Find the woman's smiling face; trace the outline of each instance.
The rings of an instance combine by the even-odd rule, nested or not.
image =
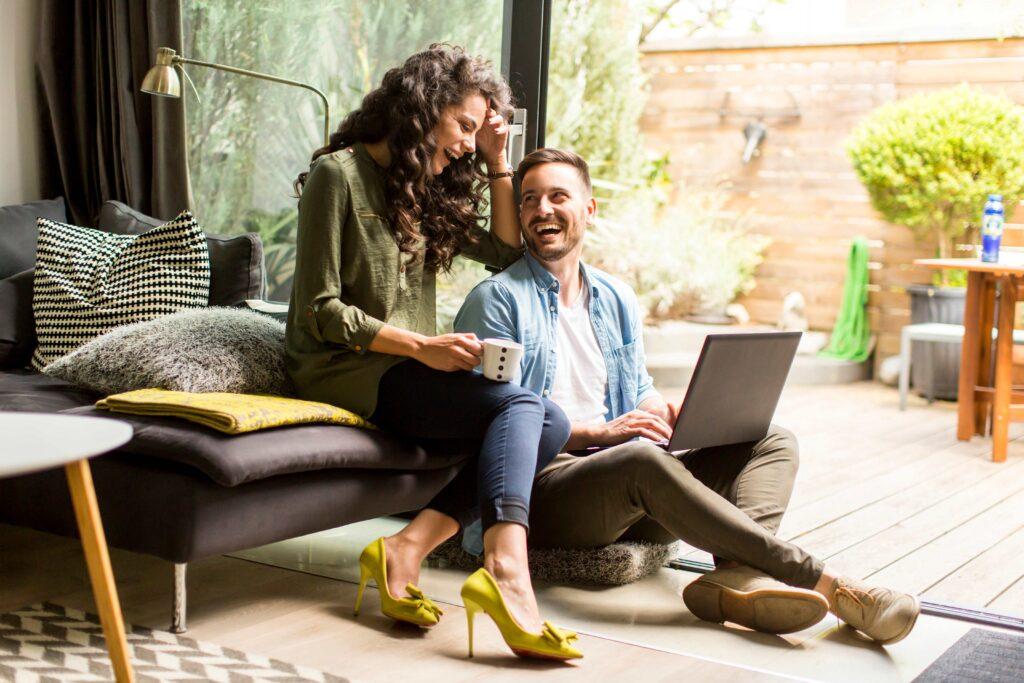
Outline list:
[[[462,102],[448,107],[442,111],[440,120],[432,131],[437,147],[431,161],[429,172],[431,176],[438,176],[454,159],[461,158],[464,154],[476,152],[476,135],[486,119],[487,104],[485,99],[479,92],[466,97]]]

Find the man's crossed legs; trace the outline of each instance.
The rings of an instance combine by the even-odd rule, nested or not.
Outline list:
[[[693,450],[676,457],[647,441],[632,441],[582,457],[561,453],[535,480],[530,516],[530,544],[539,547],[600,547],[623,539],[667,543],[679,540],[714,554],[717,569],[687,586],[683,596],[694,615],[714,622],[731,621],[765,632],[786,633],[809,627],[821,619],[830,607],[842,619],[877,641],[891,644],[911,631],[919,609],[917,599],[881,588],[870,588],[830,573],[822,562],[800,548],[775,536],[789,502],[798,466],[798,445],[791,432],[774,426],[761,442]]]

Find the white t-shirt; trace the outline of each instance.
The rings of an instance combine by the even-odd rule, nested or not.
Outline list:
[[[562,408],[571,422],[604,423],[606,413],[605,400],[607,381],[607,369],[594,332],[589,312],[590,289],[585,284],[580,295],[571,306],[559,305],[556,350],[556,371],[549,399]]]

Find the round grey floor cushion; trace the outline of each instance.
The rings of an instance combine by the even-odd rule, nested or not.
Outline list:
[[[628,584],[652,574],[667,563],[675,553],[675,544],[668,545],[642,542],[621,542],[598,548],[529,548],[528,561],[532,578],[558,584],[611,586]],[[441,563],[466,571],[473,571],[482,565],[482,559],[467,552],[461,547],[460,535],[442,544],[428,556],[428,562]]]
[[[284,325],[269,317],[249,310],[216,307],[181,311],[152,320],[119,327],[85,344],[73,352],[45,367],[45,373],[104,394],[117,393],[145,388],[156,388],[192,392],[223,392],[278,395],[291,395],[293,390],[284,366]]]

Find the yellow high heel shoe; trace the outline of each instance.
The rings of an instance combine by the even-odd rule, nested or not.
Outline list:
[[[380,537],[363,550],[359,558],[360,574],[360,581],[354,609],[354,616],[358,616],[364,590],[369,579],[373,578],[379,589],[382,613],[393,619],[423,627],[431,627],[437,624],[443,611],[420,591],[413,583],[407,583],[406,590],[411,597],[394,598],[388,589],[384,538]]]
[[[496,581],[486,569],[480,568],[468,578],[461,589],[461,595],[465,606],[468,624],[469,644],[469,656],[473,657],[473,618],[480,611],[487,613],[494,621],[507,645],[518,656],[557,660],[582,659],[582,653],[570,644],[578,638],[576,633],[560,629],[548,621],[544,621],[544,627],[541,633],[531,633],[522,628],[508,609]]]

